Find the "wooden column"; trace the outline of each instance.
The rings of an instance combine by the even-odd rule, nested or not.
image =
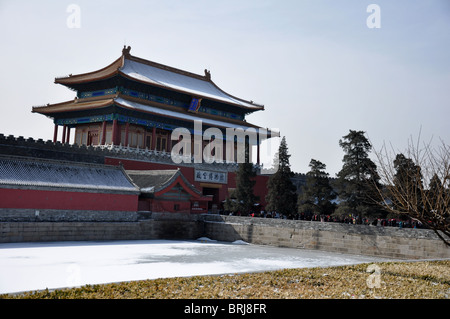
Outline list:
[[[167,143],[167,148],[166,152],[169,152],[170,154],[172,147],[172,145],[171,134],[168,134]]]
[[[62,142],[64,145],[66,138],[66,134],[67,126],[65,125],[63,125],[63,129]]]
[[[68,125],[67,127],[66,142],[68,145],[70,142],[70,133],[71,129]]]
[[[260,165],[260,144],[258,140],[257,147],[257,164]]]
[[[155,150],[156,146],[156,127],[153,127],[152,134],[152,143],[151,150]]]
[[[56,143],[57,141],[58,129],[58,125],[56,124],[55,123],[54,130],[53,143]]]
[[[106,121],[103,121],[102,126],[102,134],[101,141],[100,145],[105,145],[106,141]]]
[[[226,157],[227,151],[226,147],[226,143],[225,139],[222,143],[222,147],[223,151],[222,153],[223,155],[223,159],[222,157],[224,164],[226,161]]]
[[[128,141],[129,133],[129,122],[126,123],[125,132],[125,145],[122,146],[127,146],[129,145]]]
[[[116,119],[113,120],[112,135],[112,142],[114,145],[118,145],[118,120]]]

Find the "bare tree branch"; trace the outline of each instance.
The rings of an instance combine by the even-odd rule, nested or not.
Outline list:
[[[408,147],[404,154],[396,153],[391,144],[391,151],[389,151],[384,143],[380,151],[375,151],[377,168],[381,186],[376,186],[378,198],[374,199],[387,210],[396,214],[405,215],[418,220],[428,227],[434,230],[438,236],[450,248],[450,147],[440,140],[441,144],[436,148],[432,148],[432,139],[427,143],[420,143],[420,133],[417,141],[413,142],[412,136],[408,142]]]

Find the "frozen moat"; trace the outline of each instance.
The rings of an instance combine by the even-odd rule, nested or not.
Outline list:
[[[56,242],[34,243],[16,243],[0,244],[0,293],[8,293],[33,290],[48,289],[114,282],[185,276],[251,272],[292,268],[321,267],[362,263],[387,261],[391,259],[334,253],[320,251],[250,245],[240,242],[231,243],[217,242],[205,239],[194,241],[182,241],[160,240],[95,242]]]

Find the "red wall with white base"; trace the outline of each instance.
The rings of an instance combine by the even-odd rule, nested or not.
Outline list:
[[[84,192],[54,191],[38,190],[16,189],[8,189],[0,188],[0,208],[46,209],[81,210],[114,211],[137,211],[138,205],[138,195],[128,194],[92,193]]]

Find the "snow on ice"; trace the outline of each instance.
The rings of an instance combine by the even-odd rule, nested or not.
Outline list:
[[[34,290],[49,289],[115,282],[187,276],[251,272],[291,268],[343,265],[370,262],[387,261],[381,258],[351,255],[308,250],[252,245],[242,241],[232,243],[218,242],[205,237],[194,241],[151,240],[139,241],[83,242],[10,243],[0,245],[0,293],[9,293]]]

